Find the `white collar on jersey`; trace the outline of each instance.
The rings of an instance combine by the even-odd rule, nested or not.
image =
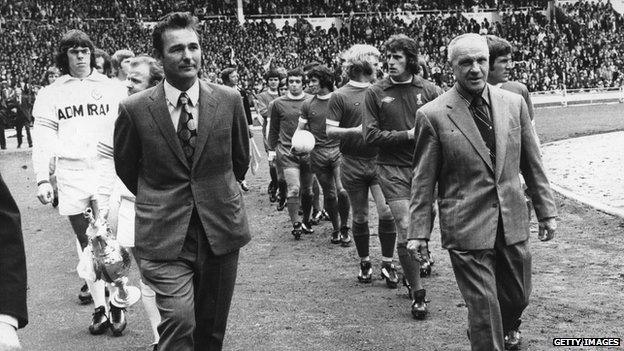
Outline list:
[[[350,85],[359,88],[366,88],[370,86],[372,84],[368,82],[360,82],[352,80],[351,80],[347,83]]]
[[[404,81],[397,81],[390,77],[390,81],[394,84],[399,84],[397,85],[404,84],[408,84],[412,83],[413,77],[410,77],[408,80]]]
[[[94,69],[92,69],[92,71],[90,75],[83,79],[84,80],[95,81],[110,81],[110,79],[106,76],[102,74],[101,74]],[[55,82],[56,84],[57,80],[59,84],[63,84],[70,81],[81,80],[78,78],[74,77],[69,74],[65,74],[58,78]]]
[[[301,100],[305,98],[306,96],[306,94],[302,92],[301,95],[295,96],[293,95],[289,92],[287,92],[287,95],[289,99],[294,100]]]
[[[320,100],[329,100],[332,94],[331,92],[329,94],[323,95],[322,96],[320,95],[315,96]]]
[[[165,96],[169,104],[175,107],[177,107],[178,102],[180,95],[183,92],[174,87],[165,79],[164,86]],[[195,82],[186,92],[190,100],[192,106],[197,106],[198,101],[199,97],[199,79],[196,79]]]

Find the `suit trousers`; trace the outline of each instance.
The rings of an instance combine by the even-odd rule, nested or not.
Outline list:
[[[528,240],[512,245],[506,245],[501,224],[499,226],[494,249],[465,251],[461,250],[449,250],[452,265],[458,286],[468,308],[469,335],[472,351],[504,351],[504,334],[519,327],[522,313],[528,304],[531,291],[531,257]],[[503,219],[499,218],[499,224]]]
[[[159,351],[205,351],[221,350],[237,273],[239,250],[220,256],[214,255],[207,240],[206,235],[196,210],[193,210],[187,234],[183,248],[177,259],[172,261],[157,261],[140,259],[140,270],[144,280],[156,293],[156,301],[162,320],[158,328],[160,336]]]
[[[19,147],[21,147],[23,140],[23,135],[22,130],[25,129],[27,138],[27,140],[29,147],[32,147],[32,139],[30,130],[30,126],[28,122],[25,123],[19,123],[15,125],[18,148]]]

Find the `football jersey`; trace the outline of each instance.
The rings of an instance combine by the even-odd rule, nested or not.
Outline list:
[[[299,99],[293,99],[289,93],[272,101],[269,118],[270,120],[268,142],[271,149],[274,151],[278,144],[288,149],[291,147],[291,143],[292,137],[297,128],[299,119],[305,99],[309,97],[309,95],[305,95]]]
[[[362,124],[362,115],[364,104],[365,94],[369,86],[357,86],[350,82],[334,92],[330,98],[329,111],[326,122],[327,124],[344,128],[356,127]],[[377,148],[366,144],[362,134],[350,135],[341,139],[340,145],[341,154],[361,158],[374,158],[377,154]]]
[[[303,106],[302,111],[301,120],[306,123],[310,131],[315,136],[315,148],[325,147],[328,148],[338,147],[340,143],[339,139],[328,138],[326,132],[326,120],[329,110],[329,99],[331,95],[324,99],[323,99],[318,96],[314,96],[310,99],[306,100]]]
[[[91,162],[97,156],[97,142],[109,136],[114,128],[114,123],[118,115],[118,107],[121,100],[127,96],[127,90],[120,84],[93,70],[92,74],[82,80],[68,75],[64,75],[60,77],[53,83],[40,91],[35,101],[32,114],[35,119],[33,157],[33,164],[37,182],[48,179],[50,157],[56,156],[59,160],[65,159],[70,160]]]

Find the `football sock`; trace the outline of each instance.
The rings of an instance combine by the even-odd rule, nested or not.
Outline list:
[[[158,310],[155,298],[155,292],[147,285],[141,280],[139,280],[142,297],[142,302],[150,323],[154,338],[154,343],[158,343],[159,339],[159,334],[157,328],[161,321],[160,314]]]
[[[383,219],[378,221],[378,226],[379,238],[381,249],[382,256],[388,258],[392,259],[394,255],[394,250],[397,236],[395,223],[393,219],[387,220]]]
[[[360,258],[369,256],[370,234],[369,229],[368,222],[362,223],[352,222],[352,229],[353,237],[358,255]]]
[[[340,222],[341,220],[340,227],[348,226],[348,222],[350,209],[350,202],[347,191],[343,189],[338,194],[338,210],[340,217]]]
[[[397,252],[401,266],[403,269],[404,275],[410,286],[413,292],[419,290],[423,288],[420,277],[420,263],[411,255],[409,253],[407,249],[407,243],[399,243],[397,246]]]

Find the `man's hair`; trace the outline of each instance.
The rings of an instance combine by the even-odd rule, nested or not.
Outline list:
[[[497,36],[493,35],[487,35],[486,38],[488,46],[489,52],[489,59],[490,69],[492,69],[496,58],[501,56],[505,56],[512,53],[512,45],[506,40]]]
[[[227,68],[221,71],[220,76],[221,79],[223,83],[227,85],[231,83],[230,79],[230,75],[234,72],[238,71],[237,70],[236,68],[230,67],[231,68]]]
[[[390,37],[385,43],[385,48],[387,52],[397,52],[402,51],[406,57],[407,62],[406,67],[407,71],[412,74],[418,74],[420,67],[418,60],[418,45],[416,41],[403,34],[398,34]]]
[[[60,40],[57,54],[55,60],[56,65],[62,74],[70,74],[67,52],[70,48],[82,47],[87,48],[91,51],[90,60],[90,67],[95,68],[95,57],[93,54],[95,50],[94,44],[86,33],[80,30],[72,29],[65,33]]]
[[[135,57],[135,54],[130,50],[124,49],[120,49],[122,50],[118,50],[113,54],[112,59],[112,65],[115,70],[119,70],[122,62],[126,59],[129,58]]]
[[[198,24],[198,20],[188,12],[172,12],[163,17],[156,25],[153,30],[152,35],[153,48],[158,56],[163,56],[163,40],[162,36],[166,30],[177,29],[189,29],[194,31],[199,39]]]
[[[291,70],[287,72],[286,78],[288,79],[290,77],[297,76],[302,77],[302,82],[304,78],[305,80],[305,74],[304,72],[300,67],[292,69]]]
[[[308,63],[302,67],[304,72],[308,72],[313,68],[318,66],[321,65],[319,62],[315,61]]]
[[[140,65],[148,65],[149,69],[149,86],[152,87],[156,85],[162,81],[164,77],[164,73],[163,69],[160,65],[157,60],[149,56],[145,55],[141,55],[132,59],[130,65],[132,68],[136,67]]]
[[[308,73],[308,79],[316,78],[319,80],[321,88],[326,88],[333,92],[334,89],[333,72],[327,67],[323,65],[319,65],[310,69]]]
[[[264,76],[265,81],[267,81],[267,83],[270,78],[277,78],[279,81],[282,77],[282,76],[278,71],[274,70],[269,70]]]
[[[465,39],[473,39],[475,46],[479,44],[483,46],[487,51],[488,48],[487,41],[485,37],[481,35],[474,33],[466,33],[455,37],[452,39],[448,46],[447,58],[448,62],[452,64],[452,60],[454,59],[456,47],[458,42]]]
[[[354,79],[360,75],[363,74],[367,76],[374,74],[374,68],[368,60],[370,56],[379,58],[381,54],[378,49],[370,45],[362,44],[355,44],[342,55],[342,59],[345,61],[344,65],[347,75],[350,79]]]
[[[103,70],[105,75],[109,76],[111,73],[111,58],[109,54],[105,51],[101,49],[97,48],[96,48],[93,55],[96,60],[98,57],[102,57],[104,61],[103,66]]]

